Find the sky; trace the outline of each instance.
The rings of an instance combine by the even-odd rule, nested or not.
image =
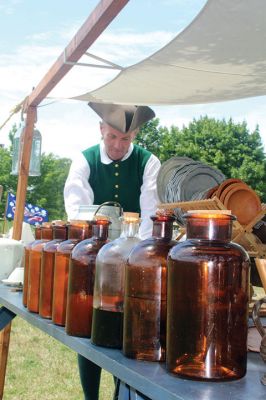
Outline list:
[[[8,117],[12,109],[25,98],[42,79],[98,3],[98,0],[47,0],[43,2],[32,0],[0,0],[0,126]],[[89,52],[125,67],[140,61],[165,45],[191,22],[205,4],[207,0],[130,0],[129,2],[96,42],[90,47]],[[42,135],[42,151],[46,153],[52,152],[60,157],[74,158],[75,153],[99,142],[100,138],[99,127],[99,119],[86,103],[67,99],[72,96],[79,95],[96,88],[109,81],[118,72],[79,66],[75,66],[38,107],[38,118],[36,124]],[[234,122],[246,121],[251,132],[258,124],[264,146],[266,150],[266,96],[221,103],[204,104],[185,106],[174,106],[152,107],[160,121],[160,125],[169,127],[175,125],[181,128],[195,118],[205,115],[219,119],[227,119],[232,118]],[[8,134],[13,124],[21,122],[21,113],[16,113],[0,132],[0,144],[9,145]],[[80,61],[89,63],[94,61],[84,56]]]

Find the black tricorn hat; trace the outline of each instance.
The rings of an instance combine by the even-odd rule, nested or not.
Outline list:
[[[88,105],[100,116],[103,121],[115,129],[125,134],[135,130],[141,126],[141,125],[155,117],[155,114],[153,110],[147,106],[121,105],[101,103],[89,102]]]

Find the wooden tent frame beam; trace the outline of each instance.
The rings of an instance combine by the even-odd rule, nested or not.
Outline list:
[[[95,41],[129,1],[130,0],[101,0],[94,10],[81,27],[68,45],[47,73],[29,96],[25,102],[23,111],[26,113],[26,126],[24,136],[24,143],[22,146],[22,155],[18,178],[16,206],[13,229],[13,239],[19,240],[21,237],[28,178],[34,122],[36,121],[37,113],[36,108],[41,102],[68,72],[74,66],[65,62],[67,61],[73,63],[77,62],[81,57]]]
[[[129,1],[130,0],[101,0],[65,49],[40,82],[24,102],[23,107],[23,111],[26,115],[26,123],[22,145],[21,160],[19,171],[16,198],[16,209],[14,218],[13,233],[12,237],[17,240],[21,239],[22,228],[24,216],[24,210],[28,180],[29,169],[32,141],[34,124],[37,118],[37,107],[41,102],[60,81],[80,58],[96,40]],[[9,342],[11,327],[11,322],[0,332],[0,400],[3,398]]]

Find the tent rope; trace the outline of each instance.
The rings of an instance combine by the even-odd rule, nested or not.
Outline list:
[[[21,111],[22,115],[25,109],[25,106],[27,102],[28,98],[28,95],[27,97],[15,106],[10,112],[10,114],[6,120],[4,121],[0,127],[0,131],[3,128],[12,117],[12,116]]]

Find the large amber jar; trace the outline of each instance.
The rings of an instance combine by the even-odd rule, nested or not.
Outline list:
[[[31,248],[29,253],[29,261],[28,284],[28,293],[27,306],[29,311],[33,312],[38,313],[39,309],[40,280],[41,267],[42,251],[44,246],[47,242],[52,240],[52,224],[48,222],[42,224],[41,229],[41,240],[36,242]]]
[[[151,217],[153,221],[153,230],[152,237],[141,242],[133,248],[129,256],[126,271],[124,310],[123,354],[129,357],[141,360],[158,361],[163,361],[165,358],[166,332],[166,294],[167,256],[169,251],[176,243],[172,238],[174,217],[161,214]]]
[[[70,255],[73,249],[78,243],[92,236],[92,226],[90,222],[79,220],[72,220],[67,224],[68,239],[60,243],[55,254],[54,279],[52,310],[52,322],[61,326],[65,326],[67,297]]]
[[[35,240],[25,245],[24,250],[24,269],[23,288],[23,304],[26,308],[27,307],[28,287],[28,282],[29,262],[29,256],[31,247],[36,244],[37,241],[41,240],[41,226],[36,224],[35,229]]]
[[[125,269],[126,262],[130,252],[135,245],[140,241],[138,234],[140,221],[138,213],[125,212],[121,220],[121,233],[120,237],[104,245],[100,250],[96,258],[96,268],[94,289],[93,298],[93,311],[91,339],[92,343],[96,345],[122,349],[123,317],[124,291]]]
[[[94,285],[95,265],[96,257],[101,247],[107,242],[108,232],[109,220],[97,217],[92,226],[92,238],[83,241],[77,244],[71,253],[69,269],[69,278],[67,299],[66,322],[66,334],[74,336],[87,337],[91,337],[92,310],[93,290]]]
[[[53,240],[46,243],[43,248],[42,255],[41,265],[40,286],[39,311],[40,316],[44,318],[52,318],[52,310],[53,288],[54,272],[55,254],[59,244],[67,238],[67,229],[65,221],[57,220],[59,221],[53,221],[52,226],[53,236]]]
[[[230,242],[231,236],[233,216],[210,211],[206,213],[190,213],[185,216],[187,227],[187,240],[178,244],[170,251],[168,259],[168,273],[167,350],[166,363],[168,371],[191,379],[210,380],[214,381],[236,379],[244,376],[246,372],[247,350],[249,273],[249,258],[247,253],[240,245]]]

